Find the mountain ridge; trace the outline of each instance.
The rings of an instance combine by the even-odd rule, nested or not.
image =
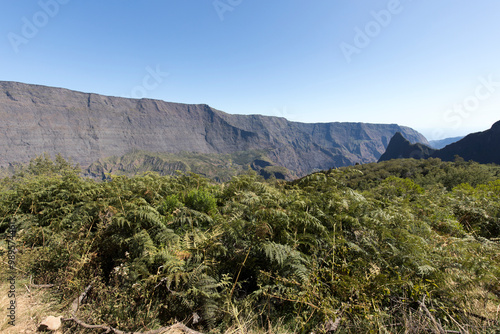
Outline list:
[[[183,104],[151,99],[132,99],[80,92],[67,89],[5,81],[0,81],[0,167],[13,162],[24,163],[45,152],[51,154],[59,153],[86,167],[98,160],[111,156],[118,156],[134,150],[173,153],[181,152],[214,153],[231,153],[256,149],[267,151],[272,162],[290,169],[298,175],[304,175],[315,170],[376,161],[384,151],[394,133],[401,132],[411,141],[428,143],[424,136],[413,129],[395,124],[345,123],[338,122],[326,123],[308,123],[292,122],[280,117],[257,115],[232,115],[203,104]]]
[[[492,125],[490,129],[480,132],[472,133],[466,136],[461,140],[451,144],[436,152],[433,156],[438,157],[446,161],[450,161],[454,159],[456,154],[466,160],[472,160],[481,163],[491,163],[500,164],[500,121],[497,121]]]
[[[437,150],[423,144],[411,144],[398,133],[393,136],[385,152],[378,161],[385,161],[393,159],[406,158],[415,158],[419,159],[434,158],[439,158],[444,161],[453,161],[458,156],[467,161],[471,160],[479,163],[486,164],[491,163],[500,164],[500,121],[494,123],[490,129],[480,132],[472,133],[453,143],[449,144],[442,148]]]
[[[431,148],[436,149],[441,149],[448,145],[456,142],[464,138],[466,136],[460,136],[456,137],[452,137],[436,140],[430,140],[429,143]]]

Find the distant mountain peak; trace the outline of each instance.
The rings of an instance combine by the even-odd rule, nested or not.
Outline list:
[[[396,143],[410,143],[410,141],[405,138],[402,134],[401,132],[396,132],[391,141],[394,141]]]
[[[429,156],[436,151],[430,147],[420,143],[413,144],[402,135],[404,134],[397,132],[391,139],[387,148],[384,154],[380,157],[379,162],[384,161],[401,158],[411,158],[420,159],[429,157]]]

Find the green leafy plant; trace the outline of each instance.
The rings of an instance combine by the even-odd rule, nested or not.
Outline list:
[[[500,181],[495,178],[497,167],[464,162],[444,163],[436,159],[425,161],[403,160],[315,173],[293,182],[266,180],[252,172],[240,175],[225,183],[216,183],[193,173],[166,176],[150,173],[134,177],[113,176],[102,183],[81,177],[78,169],[60,158],[40,157],[0,183],[0,230],[6,235],[12,223],[17,227],[18,267],[37,284],[56,284],[63,309],[89,285],[93,288],[79,311],[81,317],[92,323],[104,323],[127,331],[153,329],[179,320],[201,331],[267,331],[274,328],[285,328],[291,332],[328,332],[334,328],[343,332],[400,332],[445,331],[494,332],[499,327],[500,281],[499,207]],[[461,184],[448,183],[457,172],[468,169],[484,173]],[[6,256],[6,240],[0,243],[1,256]]]

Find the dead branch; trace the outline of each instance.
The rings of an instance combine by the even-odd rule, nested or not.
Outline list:
[[[105,330],[105,333],[126,334],[159,334],[172,329],[177,329],[182,331],[188,334],[203,334],[203,333],[193,330],[184,325],[180,323],[177,323],[173,325],[159,328],[159,329],[142,332],[127,332],[105,325],[90,325],[85,323],[76,317],[66,318],[60,319],[65,322],[72,321],[78,324],[78,325],[87,329],[96,329]]]
[[[29,287],[34,288],[51,288],[57,286],[54,284],[29,284]]]
[[[105,330],[105,333],[126,334],[159,334],[168,330],[173,329],[178,329],[188,334],[203,334],[189,328],[181,323],[177,323],[173,325],[157,329],[144,332],[127,332],[105,325],[91,325],[84,322],[76,317],[76,314],[79,308],[79,307],[87,296],[93,285],[88,285],[85,289],[73,302],[71,306],[71,309],[73,317],[69,318],[64,318],[60,321],[67,322],[72,321],[78,324],[78,325],[87,329],[96,329]]]
[[[56,285],[54,284],[34,284],[32,279],[32,275],[30,275],[29,280],[29,282],[28,286],[32,288],[49,288],[56,287]]]

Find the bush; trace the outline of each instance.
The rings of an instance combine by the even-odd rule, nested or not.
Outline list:
[[[267,182],[254,174],[242,175],[225,184],[213,184],[205,178],[191,174],[166,177],[150,174],[133,177],[114,177],[109,181],[100,183],[80,177],[66,168],[43,168],[3,180],[0,195],[3,233],[12,221],[18,228],[17,242],[21,269],[37,283],[56,283],[61,300],[72,301],[90,283],[94,289],[79,314],[90,322],[110,324],[124,330],[153,329],[182,318],[189,326],[205,331],[223,331],[233,327],[243,328],[242,322],[249,321],[261,331],[283,324],[294,332],[326,331],[325,324],[336,322],[344,332],[401,332],[433,330],[433,319],[450,332],[467,328],[470,332],[493,331],[498,318],[500,263],[499,225],[500,211],[500,180],[478,185],[463,184],[449,191],[440,184],[429,184],[430,180],[444,180],[460,168],[480,168],[490,173],[494,166],[455,165],[438,161],[409,161],[379,165],[362,166],[313,174],[294,182]],[[52,166],[45,159],[42,166]],[[7,249],[3,240],[0,249]]]
[[[212,194],[205,190],[194,189],[189,192],[186,197],[185,202],[186,206],[194,210],[204,213],[209,214],[214,214],[217,210],[217,201]]]

